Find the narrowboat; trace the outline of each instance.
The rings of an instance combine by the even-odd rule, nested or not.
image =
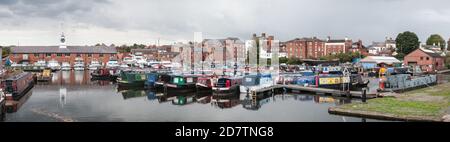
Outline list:
[[[36,77],[37,77],[36,81],[39,82],[50,82],[52,79],[53,75],[51,69],[47,69],[43,70],[43,72],[38,74]]]
[[[176,94],[183,93],[194,93],[196,90],[196,84],[198,77],[194,75],[172,75],[170,81],[164,85],[164,92],[169,94],[174,93],[178,93]]]
[[[18,100],[32,88],[33,88],[34,84],[33,77],[32,73],[27,72],[23,72],[3,80],[1,84],[4,89],[4,93],[6,94],[6,99],[9,100]]]
[[[160,75],[157,73],[147,73],[146,76],[146,80],[144,84],[145,86],[145,88],[152,89],[156,88],[155,87],[155,83],[157,82]]]
[[[171,80],[171,76],[168,74],[159,74],[159,75],[156,82],[154,83],[154,87],[157,89],[161,89],[161,90],[163,89],[165,84],[170,82]]]
[[[308,86],[312,85],[315,86],[316,84],[316,76],[302,76],[298,77],[295,77],[291,83],[292,84],[303,86]]]
[[[322,69],[322,73],[325,74],[342,74],[342,67],[338,66],[326,66],[328,67],[323,67]]]
[[[94,70],[91,74],[91,79],[94,80],[109,80],[113,81],[117,80],[118,76],[115,75],[116,70],[112,69],[112,70],[105,68],[100,68],[102,69]]]
[[[347,84],[350,88],[352,85],[350,77],[346,77],[338,75],[323,75],[321,76],[317,76],[316,79],[316,86],[320,88],[337,89],[342,89],[343,85],[343,84]]]
[[[216,79],[212,76],[201,76],[199,77],[198,77],[196,85],[196,89],[199,94],[199,92],[206,93],[212,93],[212,89],[214,85],[214,80]]]
[[[120,77],[117,80],[119,89],[128,88],[144,88],[144,84],[146,80],[146,77],[144,73],[135,72],[131,71],[123,71],[120,73]]]
[[[213,92],[213,96],[218,97],[223,97],[227,96],[240,94],[240,86],[242,83],[242,77],[222,77],[220,78],[219,78],[213,88],[212,87]]]
[[[273,80],[271,75],[269,74],[265,75],[259,74],[255,75],[248,75],[243,78],[242,85],[240,85],[240,92],[243,93],[247,93],[247,91],[255,90],[258,89],[262,88],[269,87],[272,85],[273,85]]]

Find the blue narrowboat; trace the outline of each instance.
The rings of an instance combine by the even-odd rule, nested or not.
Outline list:
[[[243,77],[242,83],[240,86],[240,91],[241,93],[245,93],[248,91],[255,90],[260,88],[269,87],[274,84],[271,74],[259,74],[255,75],[248,75]]]

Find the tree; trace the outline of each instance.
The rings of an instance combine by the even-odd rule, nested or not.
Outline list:
[[[284,57],[280,57],[279,59],[279,63],[282,64],[283,63],[287,63],[288,62],[288,58]]]
[[[408,54],[417,49],[420,45],[419,39],[415,33],[414,32],[406,31],[402,33],[399,33],[396,39],[396,45],[398,50],[398,54],[403,56]],[[402,56],[401,60],[403,58]]]
[[[2,47],[0,46],[2,49],[2,58],[8,57],[11,52],[11,47]]]
[[[444,39],[438,34],[433,34],[427,39],[426,44],[429,45],[439,45],[441,49],[444,49],[446,44]]]
[[[288,58],[287,63],[287,64],[292,65],[299,65],[303,63],[299,58],[290,57],[292,58]]]
[[[341,53],[335,54],[324,56],[323,56],[319,59],[324,60],[330,61],[335,60],[340,60],[338,61],[342,63],[349,62],[353,62],[351,61],[355,58],[365,58],[358,52],[350,52],[346,53]]]

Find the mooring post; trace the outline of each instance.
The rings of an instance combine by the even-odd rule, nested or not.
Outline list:
[[[249,89],[250,88],[246,87],[247,96],[249,96]]]
[[[366,99],[367,95],[366,97],[367,88],[363,88],[362,91],[362,102],[365,103],[366,103]]]

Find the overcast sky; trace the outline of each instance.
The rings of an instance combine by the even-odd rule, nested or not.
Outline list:
[[[447,40],[450,36],[450,1],[446,0],[0,0],[0,45],[58,45],[60,33],[65,32],[68,44],[73,45],[91,45],[97,43],[116,44],[116,45],[136,43],[149,44],[154,44],[157,39],[161,39],[161,43],[172,43],[176,41],[193,40],[194,32],[202,32],[204,38],[238,37],[245,40],[250,38],[255,33],[265,32],[282,41],[288,40],[298,37],[309,37],[316,36],[320,38],[325,38],[329,35],[333,38],[343,38],[348,37],[355,40],[360,39],[367,45],[374,41],[382,41],[387,36],[395,38],[398,33],[408,30],[417,33],[421,41],[425,41],[428,36],[435,33],[440,34]]]

